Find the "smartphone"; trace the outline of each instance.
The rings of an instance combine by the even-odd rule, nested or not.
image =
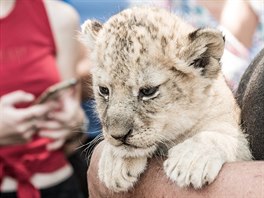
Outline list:
[[[78,84],[78,80],[74,78],[69,80],[68,80],[58,83],[54,85],[53,85],[46,90],[38,97],[34,103],[35,104],[42,104],[46,102],[51,100],[55,100],[59,97],[62,92],[77,85]]]

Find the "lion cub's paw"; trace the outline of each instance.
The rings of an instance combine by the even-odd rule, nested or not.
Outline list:
[[[99,165],[99,178],[106,186],[108,188],[116,192],[127,191],[131,188],[132,188],[138,179],[140,175],[145,169],[147,162],[147,158],[125,158],[115,157],[112,155],[108,153],[102,153],[101,160],[100,158]]]
[[[203,144],[196,143],[190,140],[188,140],[174,147],[169,150],[168,159],[164,163],[164,168],[166,173],[169,178],[177,183],[181,187],[193,186],[195,189],[199,189],[204,185],[209,184],[214,181],[218,174],[224,162],[225,162],[219,151],[212,148],[206,148]]]

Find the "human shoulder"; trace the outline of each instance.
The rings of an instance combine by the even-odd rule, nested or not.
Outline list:
[[[78,58],[79,58],[79,52],[77,39],[75,39],[77,36],[77,32],[80,26],[79,21],[79,15],[72,6],[68,4],[58,0],[43,0],[47,13],[52,32],[55,43],[56,49],[56,57],[60,73],[63,79],[67,79],[75,75],[74,73]]]
[[[79,15],[75,9],[70,5],[64,2],[57,0],[43,0],[44,4],[47,11],[48,16],[52,26],[54,25],[52,24],[56,24],[56,30],[58,27],[58,29],[62,28],[62,29],[66,28],[69,29],[74,29],[79,26]]]

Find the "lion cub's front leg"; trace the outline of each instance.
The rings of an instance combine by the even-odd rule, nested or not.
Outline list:
[[[168,159],[164,163],[164,168],[166,173],[168,177],[174,181],[181,187],[192,186],[197,189],[202,187],[204,185],[209,184],[214,181],[218,174],[222,166],[226,162],[235,161],[241,159],[246,160],[250,160],[250,153],[247,146],[246,142],[240,142],[237,138],[222,134],[213,132],[203,132],[191,138],[190,138],[179,144],[175,146],[170,149],[168,155]],[[237,155],[237,150],[241,150],[241,156]]]
[[[222,166],[225,161],[220,154],[214,150],[207,149],[196,143],[195,144],[190,140],[173,147],[169,151],[168,159],[164,163],[164,168],[167,175],[170,179],[176,182],[178,186],[183,187],[192,186],[197,189],[202,187],[205,183],[211,183],[216,177]]]
[[[139,177],[141,173],[145,170],[147,162],[147,157],[131,158],[133,157],[124,158],[126,157],[115,156],[113,150],[107,146],[105,146],[102,153],[101,157],[99,161],[99,179],[110,189],[116,192],[124,191],[128,191],[135,184]]]

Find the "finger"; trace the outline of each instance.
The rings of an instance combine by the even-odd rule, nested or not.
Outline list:
[[[14,92],[13,92],[4,96],[3,96],[1,100],[2,104],[7,105],[13,106],[14,105],[18,103],[27,102],[32,102],[34,99],[35,98],[34,95],[31,94],[23,91],[16,91]]]
[[[56,111],[49,114],[48,117],[51,119],[55,119],[63,123],[68,123],[73,121],[74,119],[74,117],[77,113],[79,106],[78,102],[71,99],[65,99],[63,109],[60,111]]]
[[[22,134],[30,130],[33,130],[33,128],[36,132],[37,126],[37,121],[34,119],[30,120],[29,120],[22,123],[18,125],[16,129],[18,133]]]
[[[35,134],[36,130],[32,129],[24,133],[23,134],[22,136],[24,140],[28,141],[31,140],[33,135]]]
[[[51,150],[49,151],[53,150],[56,150],[60,148],[64,145],[65,141],[64,139],[60,139],[58,140],[48,144],[47,146],[47,150]]]
[[[42,137],[44,137],[52,139],[59,139],[67,137],[70,132],[69,130],[65,129],[61,130],[51,131],[42,131],[38,134]]]
[[[50,120],[52,121],[40,121],[37,125],[38,128],[46,130],[48,129],[53,130],[62,129],[63,127],[63,126],[61,122]]]
[[[6,138],[7,141],[11,142],[11,144],[21,143],[25,143],[29,141],[35,133],[36,131],[34,129],[30,129],[25,132],[21,134],[15,134],[15,133]]]
[[[64,111],[60,111],[58,112],[53,112],[49,114],[48,113],[48,118],[51,119],[57,120],[59,122],[63,123],[67,123],[71,122],[71,116],[72,118],[71,114],[73,113],[69,113],[69,115],[67,111],[66,112]]]
[[[48,101],[44,104],[47,105],[53,110],[57,110],[62,108],[62,106],[61,102],[54,100],[55,101],[52,100],[50,101]]]
[[[44,115],[46,115],[50,110],[51,112],[51,108],[50,105],[37,105],[30,107],[26,109],[19,110],[19,112],[18,112],[22,120],[24,120],[36,118],[44,117]]]

